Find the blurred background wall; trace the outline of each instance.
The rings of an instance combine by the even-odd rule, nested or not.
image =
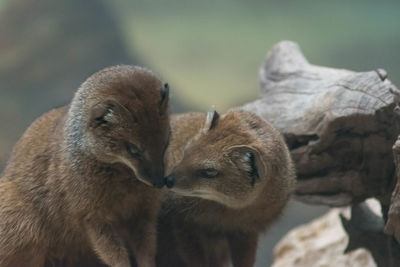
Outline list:
[[[364,71],[382,67],[388,71],[390,79],[400,85],[400,1],[347,0],[326,1],[308,0],[300,1],[222,0],[216,1],[156,0],[0,0],[0,171],[4,168],[5,162],[14,144],[32,121],[45,111],[68,103],[79,85],[92,73],[106,66],[117,64],[139,64],[152,69],[171,85],[172,109],[179,112],[192,110],[205,111],[214,103],[220,112],[255,99],[258,95],[258,70],[268,49],[278,41],[286,39],[298,42],[307,58],[314,64]],[[274,225],[262,239],[258,253],[257,266],[267,266],[271,261],[273,244],[293,226],[308,221],[327,209],[312,207],[292,202],[279,222]]]

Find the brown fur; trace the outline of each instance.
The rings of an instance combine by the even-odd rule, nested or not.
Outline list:
[[[219,267],[226,266],[231,262],[236,267],[254,266],[258,235],[266,230],[267,226],[279,216],[287,201],[295,183],[294,169],[288,150],[280,134],[271,125],[252,113],[234,109],[223,116],[203,125],[206,118],[205,114],[194,113],[172,116],[172,124],[173,134],[166,155],[167,170],[176,181],[175,185],[171,190],[178,194],[168,193],[163,203],[159,223],[157,266],[184,266]],[[254,163],[258,170],[258,179],[247,163],[248,157],[243,157],[248,151],[256,156]],[[218,175],[213,178],[202,177],[202,169],[218,169]]]
[[[164,175],[163,155],[169,138],[168,90],[164,90],[160,81],[150,72],[139,67],[127,66],[118,66],[105,69],[91,76],[79,89],[70,105],[50,111],[39,118],[28,128],[15,147],[0,181],[0,266],[76,266],[78,257],[96,261],[94,252],[109,266],[130,266],[129,258],[132,253],[139,266],[153,266],[156,246],[155,225],[162,191],[146,184],[160,184]],[[128,144],[135,144],[140,152],[132,155],[127,150]]]

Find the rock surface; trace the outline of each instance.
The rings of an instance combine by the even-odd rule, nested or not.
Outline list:
[[[362,247],[345,254],[344,253],[348,245],[349,239],[343,228],[339,215],[341,214],[346,217],[350,216],[350,208],[334,208],[325,215],[308,224],[296,228],[290,231],[276,246],[274,252],[275,261],[271,267],[337,267],[341,266],[362,267],[375,267],[377,266],[370,252]],[[368,202],[368,206],[373,208],[378,215],[380,207],[377,201],[372,200]]]

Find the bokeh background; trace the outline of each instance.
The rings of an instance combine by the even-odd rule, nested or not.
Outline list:
[[[309,61],[319,65],[365,71],[381,67],[388,71],[390,79],[400,85],[400,1],[346,0],[327,1],[307,0],[300,1],[224,0],[215,1],[163,0],[113,0],[0,0],[0,172],[4,168],[6,160],[14,144],[32,121],[45,111],[68,103],[79,85],[92,73],[106,66],[117,64],[138,64],[152,69],[171,85],[172,108],[174,112],[197,111],[207,111],[213,103],[222,114],[227,109],[256,99],[258,95],[258,70],[268,50],[279,40],[292,40],[298,42]],[[261,240],[257,258],[257,266],[268,266],[272,260],[272,247],[282,235],[296,225],[306,222],[325,211],[325,207],[312,207],[292,202],[280,220],[271,227]]]

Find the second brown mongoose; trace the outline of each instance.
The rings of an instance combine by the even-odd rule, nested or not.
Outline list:
[[[287,202],[295,184],[295,172],[288,149],[280,133],[271,125],[253,113],[240,110],[233,110],[220,117],[216,112],[206,114],[194,113],[173,116],[171,120],[173,134],[166,155],[166,168],[171,174],[166,178],[169,185],[175,184],[164,200],[159,219],[157,266],[162,267],[222,267],[231,264],[235,267],[249,267],[254,265],[259,233],[265,231],[268,225],[278,218]]]

